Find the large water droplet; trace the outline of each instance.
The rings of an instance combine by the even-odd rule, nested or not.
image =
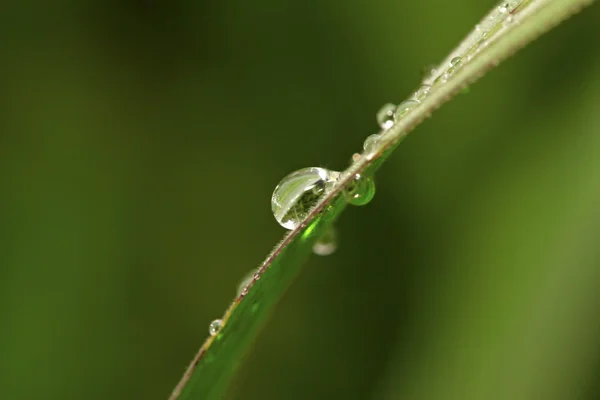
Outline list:
[[[313,252],[318,255],[322,256],[326,256],[334,253],[337,248],[337,234],[336,230],[334,226],[330,226],[324,234],[319,239],[313,246]]]
[[[413,108],[419,104],[419,102],[414,100],[406,100],[397,106],[396,111],[395,109],[394,117],[396,121],[400,120],[403,117]]]
[[[379,125],[382,129],[389,129],[393,125],[394,121],[394,112],[397,106],[391,103],[385,103],[376,114],[377,121]]]
[[[271,203],[273,214],[280,225],[287,229],[293,230],[298,227],[319,200],[335,182],[340,173],[322,168],[313,167],[299,170],[292,173],[287,176],[278,184],[273,193]]]
[[[414,96],[415,100],[420,102],[424,100],[429,94],[431,90],[431,86],[432,85],[424,84],[415,92]]]
[[[365,205],[371,201],[375,194],[375,185],[374,180],[370,177],[366,177],[356,174],[353,180],[347,187],[344,191],[344,195],[346,199],[350,204],[358,206]]]
[[[209,326],[209,333],[211,336],[215,336],[218,333],[222,326],[223,322],[221,319],[217,319],[213,321],[212,321]]]

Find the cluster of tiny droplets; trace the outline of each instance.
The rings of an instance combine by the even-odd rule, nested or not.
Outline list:
[[[394,123],[402,119],[414,108],[424,101],[434,88],[447,82],[465,63],[470,61],[473,56],[488,45],[490,37],[500,28],[502,23],[506,24],[512,22],[513,18],[512,13],[521,2],[513,0],[511,1],[503,1],[486,16],[475,28],[465,42],[470,45],[459,47],[457,52],[462,55],[455,54],[445,68],[432,69],[421,85],[414,93],[411,98],[396,106],[392,114],[390,110],[394,106],[390,103],[385,104],[376,114],[378,123],[381,129],[380,133],[368,136],[362,145],[368,158],[373,156],[374,151],[378,148],[378,144]],[[351,161],[355,162],[360,159],[360,155],[354,155]],[[393,114],[393,122],[391,116]]]

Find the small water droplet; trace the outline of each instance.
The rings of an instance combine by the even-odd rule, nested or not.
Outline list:
[[[283,178],[274,190],[271,201],[272,211],[279,224],[285,228],[292,230],[298,227],[318,201],[332,186],[340,173],[322,168],[313,167],[311,168],[305,168],[294,172]]]
[[[502,2],[498,7],[499,12],[504,14],[508,12],[510,8],[510,4],[507,2]]]
[[[324,234],[319,239],[313,246],[312,250],[316,255],[325,256],[329,255],[335,252],[337,248],[337,233],[335,227],[330,226]]]
[[[253,269],[244,275],[244,276],[240,282],[237,287],[237,296],[248,294],[246,288],[252,281],[256,272],[256,269]],[[246,291],[246,293],[243,292]]]
[[[435,65],[432,64],[421,68],[420,74],[421,76],[421,80],[426,80],[432,78],[436,73]]]
[[[460,68],[462,65],[462,58],[460,57],[454,57],[450,62],[450,66],[456,68]]]
[[[375,194],[375,184],[373,178],[369,177],[364,177],[359,174],[356,174],[353,180],[344,191],[344,195],[346,199],[350,204],[358,206],[365,205],[371,201]]]
[[[475,29],[477,32],[481,31],[481,26],[482,25],[478,24],[476,26],[475,24]]]
[[[368,136],[363,145],[364,150],[368,152],[371,152],[382,137],[378,134],[376,134]]]
[[[424,84],[415,92],[414,96],[415,100],[420,102],[424,100],[429,94],[431,90],[431,85],[425,84]]]
[[[218,333],[222,326],[223,321],[221,319],[217,319],[213,321],[212,321],[209,326],[209,333],[211,336],[215,336]]]
[[[253,275],[253,279],[256,281],[258,281],[259,280],[261,276],[259,272],[257,272]]]
[[[385,103],[376,114],[377,121],[379,125],[382,129],[389,129],[393,125],[394,121],[394,111],[397,106],[391,103]]]
[[[360,160],[361,156],[359,153],[354,153],[352,156],[352,160],[350,161],[354,163]]]
[[[397,121],[404,117],[410,110],[419,104],[419,102],[414,100],[406,100],[397,106],[394,115],[395,120]]]

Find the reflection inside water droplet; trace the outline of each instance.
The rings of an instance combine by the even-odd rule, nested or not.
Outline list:
[[[273,193],[271,202],[273,214],[280,225],[287,229],[293,229],[297,228],[320,199],[333,185],[340,173],[322,168],[312,167],[314,168],[305,168],[292,173],[287,176],[278,184]]]

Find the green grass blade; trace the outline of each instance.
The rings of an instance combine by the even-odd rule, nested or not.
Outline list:
[[[205,400],[221,399],[244,356],[251,346],[265,320],[292,281],[311,252],[313,244],[338,217],[345,207],[345,202],[341,195],[342,191],[351,184],[356,174],[372,175],[408,133],[427,118],[432,112],[509,56],[583,7],[590,4],[593,0],[525,0],[510,15],[510,24],[503,15],[489,30],[490,34],[483,44],[475,34],[469,35],[436,69],[438,73],[422,82],[433,85],[430,94],[418,105],[383,134],[377,144],[363,154],[343,173],[334,188],[322,198],[301,225],[286,236],[261,265],[258,276],[232,304],[223,317],[223,327],[217,336],[208,338],[192,361],[170,399]],[[456,56],[465,56],[465,64],[442,83],[439,78],[448,70],[449,61]]]

